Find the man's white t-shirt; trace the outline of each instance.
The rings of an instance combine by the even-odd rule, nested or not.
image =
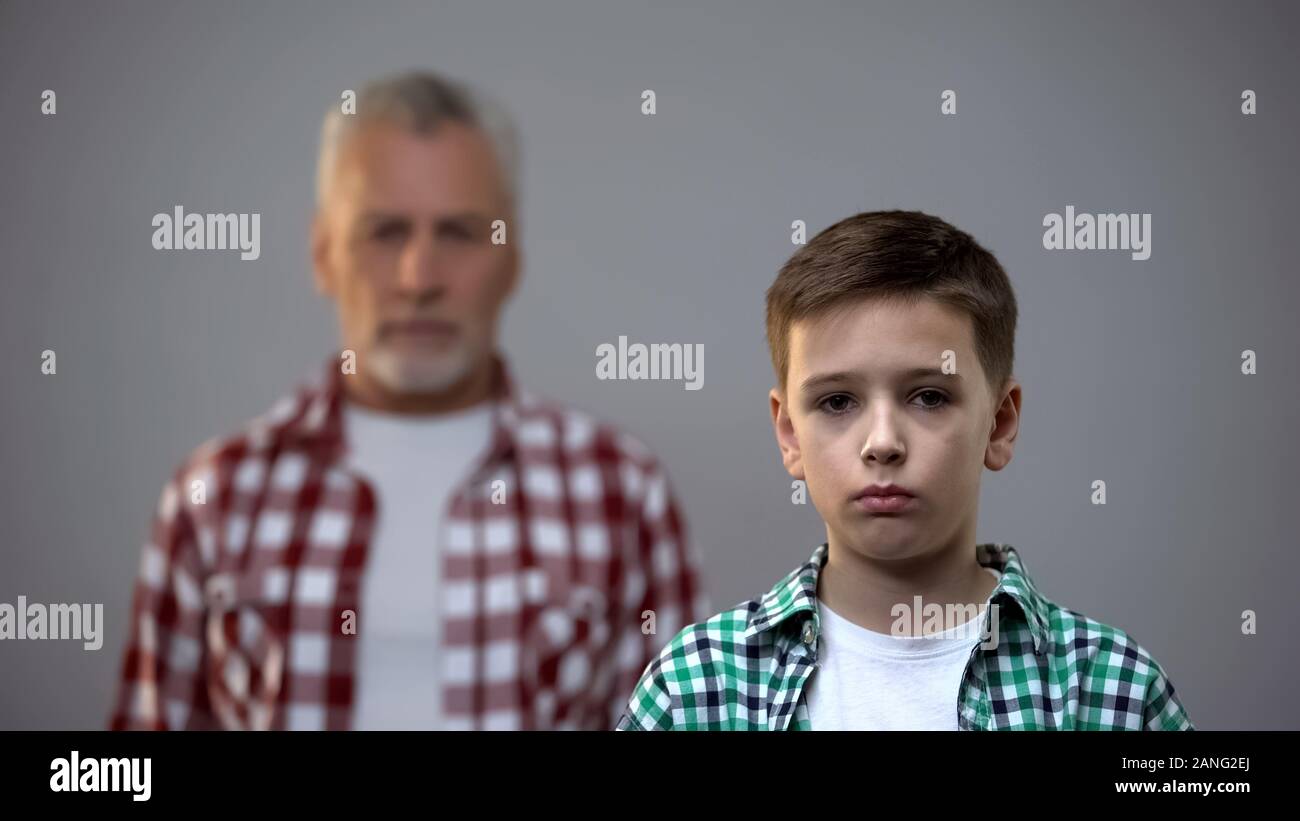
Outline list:
[[[491,437],[491,405],[486,403],[461,412],[424,417],[382,413],[345,401],[343,415],[349,467],[365,476],[375,490],[377,513],[361,584],[353,722],[353,729],[438,729],[442,718],[439,659],[442,634],[439,604],[440,550],[442,528],[452,494],[485,451]]]
[[[978,617],[938,633],[922,636],[896,636],[868,630],[849,621],[819,602],[818,608],[821,631],[817,666],[805,691],[812,730],[957,730],[958,693],[973,647],[982,641],[981,633],[987,602],[980,606]],[[985,568],[997,577],[997,571]]]

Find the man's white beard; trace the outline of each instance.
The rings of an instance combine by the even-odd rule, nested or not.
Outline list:
[[[438,393],[448,389],[467,377],[472,366],[472,359],[468,345],[462,344],[442,354],[419,356],[400,353],[379,346],[370,352],[367,361],[358,364],[389,391],[401,394],[419,394]]]

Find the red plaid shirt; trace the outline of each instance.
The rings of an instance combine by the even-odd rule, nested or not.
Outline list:
[[[497,357],[492,442],[487,455],[453,493],[443,531],[439,596],[443,617],[443,711],[448,729],[608,729],[614,726],[643,670],[670,636],[711,612],[681,517],[662,468],[642,444],[582,414],[545,403],[514,384],[506,364]],[[366,628],[358,601],[377,504],[372,486],[346,467],[340,359],[329,361],[324,381],[297,391],[231,438],[205,443],[182,464],[163,490],[140,568],[112,728],[348,729],[351,721],[358,633]]]

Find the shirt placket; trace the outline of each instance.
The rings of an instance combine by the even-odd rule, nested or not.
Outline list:
[[[817,649],[820,633],[817,617],[815,612],[804,621],[800,631],[799,641],[794,643],[786,652],[786,665],[782,672],[782,679],[778,686],[779,696],[773,704],[783,710],[780,715],[769,718],[769,727],[773,730],[809,730],[810,726],[804,694],[806,686],[817,665]]]

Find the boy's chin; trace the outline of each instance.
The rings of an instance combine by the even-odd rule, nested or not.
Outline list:
[[[840,549],[848,551],[864,559],[876,562],[898,561],[920,557],[927,552],[926,542],[912,526],[895,521],[890,521],[865,527],[860,526],[845,532],[841,531],[832,543]]]

